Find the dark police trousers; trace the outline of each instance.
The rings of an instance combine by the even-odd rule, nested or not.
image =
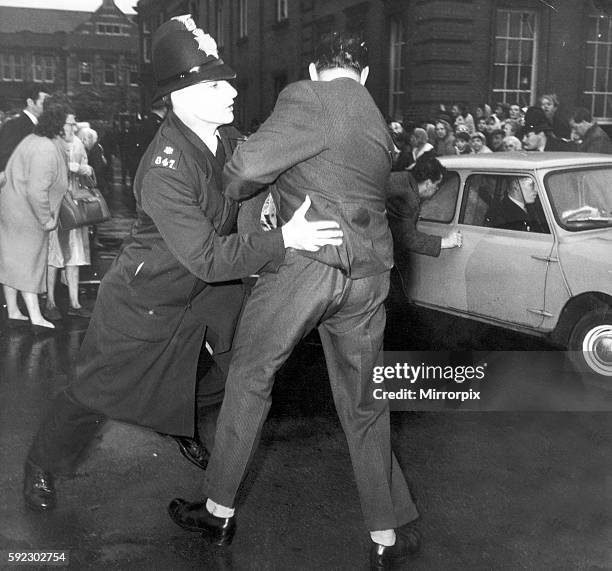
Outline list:
[[[91,409],[81,403],[73,396],[70,385],[56,396],[36,435],[28,454],[28,460],[50,473],[64,472],[72,469],[99,429],[108,418],[102,413]],[[225,380],[231,356],[231,351],[213,356],[213,363],[206,373],[197,383],[196,408],[201,410],[222,402]]]
[[[235,340],[224,400],[218,420],[214,449],[204,479],[205,496],[222,505],[232,507],[240,484],[256,445],[271,404],[271,393],[275,374],[301,339],[314,328],[318,327],[325,355],[335,406],[346,437],[366,525],[371,530],[396,528],[419,517],[404,477],[391,450],[388,402],[373,398],[372,371],[381,350],[386,317],[383,303],[389,290],[389,272],[355,280],[348,279],[341,271],[287,249],[285,261],[276,274],[263,274],[256,283],[245,305]]]

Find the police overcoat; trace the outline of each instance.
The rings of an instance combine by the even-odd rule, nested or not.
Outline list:
[[[205,336],[217,353],[229,350],[244,296],[244,290],[239,278],[265,271],[275,271],[285,257],[281,229],[242,235],[234,234],[238,205],[224,198],[222,191],[222,166],[204,143],[171,111],[141,160],[134,184],[137,207],[137,220],[118,257],[102,281],[92,318],[78,356],[72,392],[81,403],[114,419],[151,427],[160,432],[192,436],[194,431],[194,407],[197,359]],[[239,133],[228,127],[219,130],[226,156],[230,157]]]

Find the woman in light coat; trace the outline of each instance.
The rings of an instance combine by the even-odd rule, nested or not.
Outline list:
[[[35,132],[27,136],[16,148],[9,160],[5,171],[6,179],[0,191],[0,277],[7,306],[9,324],[17,325],[28,320],[21,312],[17,304],[17,291],[21,293],[32,325],[37,332],[41,328],[53,329],[54,325],[41,316],[37,295],[46,291],[47,254],[50,231],[57,226],[61,201],[67,190],[67,167],[60,139],[67,112],[67,106],[47,97]]]
[[[68,288],[70,306],[67,313],[71,316],[87,318],[91,316],[91,312],[80,305],[78,294],[79,276],[79,266],[90,265],[90,252],[88,230],[88,226],[67,230],[59,228],[53,231],[50,236],[48,267],[48,289],[46,309],[45,313],[48,318],[54,320],[62,319],[55,301],[55,288],[58,269],[65,268],[65,276]],[[66,118],[62,140],[65,159],[69,169],[69,180],[68,187],[70,192],[78,196],[80,188],[79,175],[91,175],[93,171],[92,167],[88,165],[87,155],[84,145],[76,135],[77,125],[74,114],[69,114]]]

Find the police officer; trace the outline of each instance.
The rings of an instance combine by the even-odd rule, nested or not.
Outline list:
[[[153,428],[157,431],[186,438],[195,437],[196,364],[204,340],[212,347],[214,364],[198,384],[197,407],[221,402],[233,335],[244,298],[244,287],[239,278],[267,271],[275,271],[284,259],[285,247],[316,251],[325,244],[341,244],[341,232],[335,222],[307,223],[304,216],[310,202],[306,200],[282,228],[240,236],[234,233],[238,206],[223,196],[221,183],[224,158],[230,157],[239,133],[226,125],[233,121],[233,102],[236,92],[228,82],[236,73],[218,57],[215,40],[196,26],[191,16],[178,16],[156,30],[153,49],[154,72],[158,87],[155,99],[164,98],[171,109],[142,159],[136,175],[134,187],[138,217],[121,253],[101,283],[93,315],[77,359],[75,380],[55,399],[33,442],[25,465],[24,500],[34,510],[51,510],[56,503],[53,474],[75,460],[93,437],[102,422],[110,418]],[[190,457],[204,469],[208,457],[205,451]],[[187,443],[182,451],[189,455],[193,450]]]

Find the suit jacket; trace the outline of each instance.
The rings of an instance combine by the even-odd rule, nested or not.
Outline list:
[[[387,187],[387,212],[389,223],[393,237],[395,263],[401,271],[408,258],[408,253],[413,252],[436,257],[440,255],[441,245],[441,237],[424,233],[417,230],[417,226],[420,210],[420,201],[417,184],[411,173],[407,172],[391,173]]]
[[[330,81],[301,81],[290,85],[280,94],[273,113],[251,137],[239,147],[224,172],[227,196],[238,201],[249,198],[265,185],[275,182],[280,198],[280,222],[287,221],[308,194],[313,203],[306,217],[310,220],[334,219],[339,223],[344,233],[343,245],[338,247],[326,246],[317,252],[299,252],[340,270],[353,279],[385,272],[392,267],[392,242],[385,213],[384,187],[391,168],[393,143],[383,118],[365,87],[350,78],[340,78]]]
[[[23,112],[19,116],[6,122],[0,130],[0,171],[4,171],[9,158],[13,151],[22,140],[29,134],[33,133],[35,126],[31,119]]]
[[[538,198],[533,205],[526,205],[526,210],[524,210],[506,195],[499,204],[492,205],[485,218],[486,225],[491,227],[531,232],[537,232],[544,233],[548,231],[541,205]]]
[[[578,146],[578,151],[583,152],[612,154],[612,143],[604,130],[599,125],[595,124],[585,133],[582,141]]]
[[[113,418],[155,428],[162,433],[193,435],[196,367],[204,336],[218,354],[230,348],[244,296],[243,284],[238,279],[254,273],[276,269],[284,260],[284,246],[280,230],[243,236],[234,235],[238,205],[225,199],[222,193],[222,166],[204,144],[174,113],[170,112],[143,157],[135,178],[134,189],[137,206],[137,219],[119,255],[101,283],[92,319],[77,359],[77,378],[72,387],[73,393],[80,402]],[[230,157],[239,134],[235,129],[223,128],[219,130],[226,155]]]

